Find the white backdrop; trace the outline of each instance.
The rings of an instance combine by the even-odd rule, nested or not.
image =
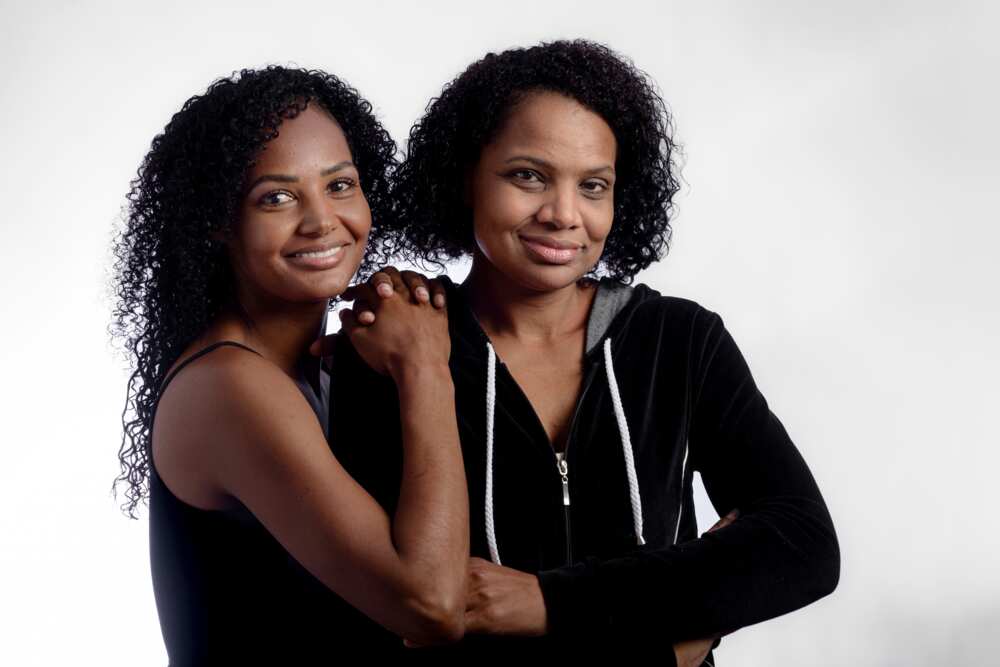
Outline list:
[[[825,8],[790,2],[678,2],[334,3],[85,2],[36,4],[3,0],[0,27],[0,222],[3,234],[0,405],[3,411],[0,522],[0,665],[144,665],[166,663],[150,586],[145,520],[128,521],[108,493],[116,467],[126,370],[107,339],[109,244],[127,186],[151,140],[185,99],[234,69],[276,62],[327,68],[368,95],[398,141],[444,82],[487,51],[577,35],[605,42],[630,57],[657,80],[674,113],[687,157],[673,252],[640,278],[662,291],[695,299],[724,316],[769,401],[806,457],[828,501],[843,546],[842,580],[837,592],[809,608],[727,637],[717,655],[722,666],[999,664],[988,642],[1000,627],[1000,540],[996,518],[998,332],[996,183],[1000,174],[999,15],[995,3],[837,2]]]

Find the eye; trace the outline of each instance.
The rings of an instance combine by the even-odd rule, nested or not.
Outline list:
[[[340,178],[330,182],[328,189],[334,193],[344,193],[349,191],[356,187],[357,183],[356,181],[350,178]]]
[[[529,169],[517,169],[507,173],[507,177],[519,185],[525,187],[537,187],[544,184],[542,176],[536,171]]]
[[[583,182],[580,187],[587,195],[592,197],[601,196],[609,190],[609,186],[608,183],[600,179],[590,179]]]
[[[274,190],[266,193],[259,198],[258,204],[270,207],[276,207],[291,201],[295,198],[289,192],[282,190]]]

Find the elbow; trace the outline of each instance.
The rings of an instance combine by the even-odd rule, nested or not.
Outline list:
[[[822,547],[815,552],[812,569],[813,593],[816,600],[833,593],[839,584],[841,565],[841,556],[837,538],[831,527],[830,532]]]
[[[430,592],[412,601],[410,605],[415,619],[412,635],[406,638],[422,645],[432,645],[454,643],[463,638],[465,631],[465,599],[463,590],[461,595],[444,594],[439,591]]]
[[[823,569],[823,573],[821,589],[821,597],[831,594],[837,588],[840,579],[841,563],[841,557],[838,543],[834,536],[828,552]]]

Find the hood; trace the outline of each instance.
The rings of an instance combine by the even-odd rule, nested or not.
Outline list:
[[[659,297],[659,293],[643,285],[632,287],[606,279],[599,282],[588,320],[585,346],[584,365],[600,364],[604,366],[603,380],[607,385],[613,407],[626,469],[636,545],[646,544],[643,535],[642,501],[638,484],[628,422],[621,399],[613,361],[613,341],[615,333],[627,325],[631,315],[641,303]],[[453,358],[485,359],[486,376],[483,380],[483,408],[486,413],[486,452],[484,522],[491,560],[501,566],[500,551],[493,520],[494,506],[493,481],[494,417],[496,409],[496,353],[488,337],[473,314],[464,289],[442,276],[447,295]],[[568,505],[569,497],[567,488],[564,503]]]

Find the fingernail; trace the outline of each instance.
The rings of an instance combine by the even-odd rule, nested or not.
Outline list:
[[[445,296],[442,294],[436,294],[434,298],[434,305],[442,309],[445,305]]]
[[[424,287],[420,286],[415,289],[415,293],[419,300],[426,302],[430,300],[430,296],[428,290]]]
[[[384,297],[392,296],[393,291],[392,287],[386,283],[379,283],[376,289],[377,289],[378,294]]]

